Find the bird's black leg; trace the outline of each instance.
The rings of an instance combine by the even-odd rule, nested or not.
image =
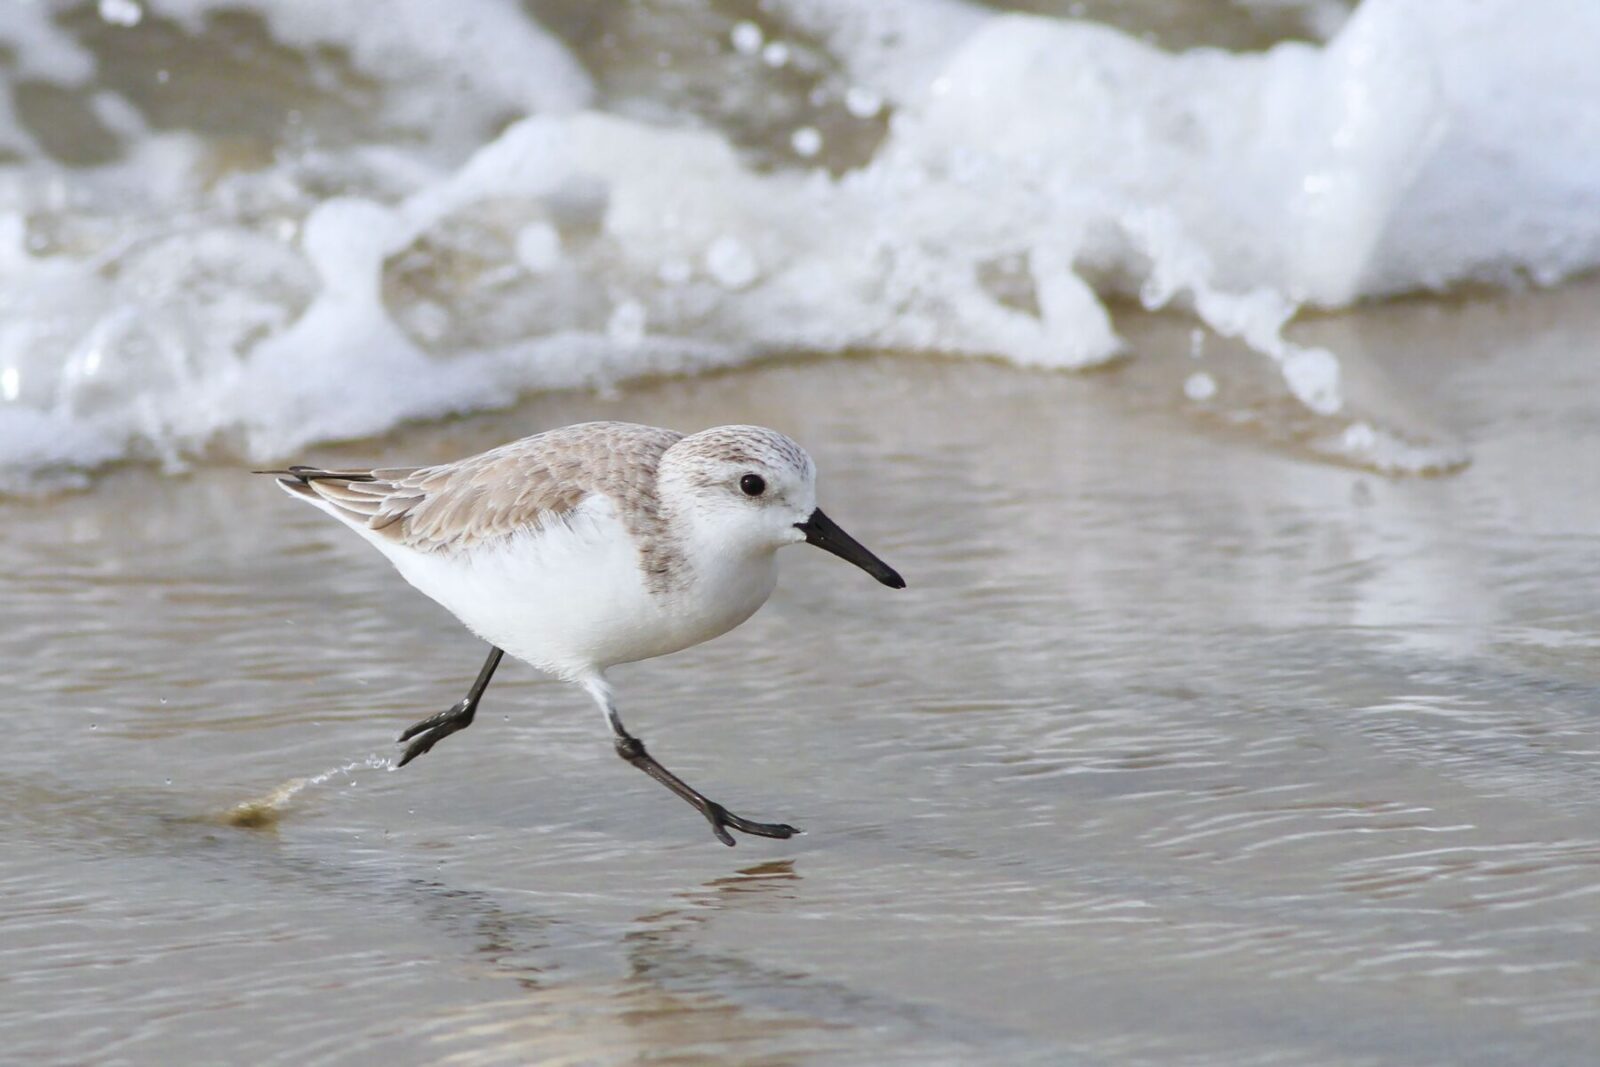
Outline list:
[[[708,820],[715,835],[725,845],[734,846],[736,842],[729,832],[729,828],[752,835],[781,839],[786,839],[803,832],[792,825],[755,822],[734,814],[697,791],[664,767],[648,754],[642,741],[627,732],[614,708],[607,706],[606,713],[614,733],[614,745],[618,755],[665,786],[694,807]]]
[[[479,701],[503,655],[503,650],[494,646],[466,697],[445,711],[413,724],[397,739],[399,743],[413,740],[396,766],[401,767],[428,751],[441,739],[470,725],[475,715]]]

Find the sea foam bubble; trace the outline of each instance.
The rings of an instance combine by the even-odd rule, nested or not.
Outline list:
[[[1325,44],[1285,42],[1257,54],[1200,49],[1174,54],[1093,22],[994,12],[949,0],[897,0],[867,7],[830,0],[787,0],[767,10],[772,26],[724,25],[709,46],[741,52],[781,35],[830,51],[846,120],[881,124],[882,137],[848,167],[828,155],[850,137],[806,137],[779,167],[751,157],[730,129],[624,106],[597,110],[594,82],[570,49],[509,1],[325,5],[307,1],[251,7],[270,41],[304,55],[306,93],[335,75],[372,82],[379,118],[336,135],[284,134],[265,155],[238,159],[224,139],[155,120],[151,102],[99,70],[106,43],[30,4],[0,11],[0,40],[22,59],[6,76],[41,78],[92,97],[115,153],[93,163],[62,164],[38,118],[0,107],[0,139],[21,161],[0,178],[0,463],[6,489],[52,484],[119,457],[152,458],[176,468],[208,454],[271,461],[319,440],[378,433],[402,420],[505,405],[525,392],[736,364],[775,352],[879,349],[999,358],[1036,367],[1091,367],[1123,352],[1111,297],[1176,310],[1276,362],[1287,390],[1311,412],[1368,425],[1350,405],[1338,352],[1292,344],[1284,330],[1300,309],[1470,281],[1550,283],[1600,263],[1600,74],[1586,44],[1600,38],[1600,10],[1554,0],[1438,5],[1419,0],[1366,0]],[[221,2],[164,0],[118,31],[122,42],[160,27],[204,41]],[[791,51],[780,70],[744,61],[744,78],[798,77],[816,69],[812,52]],[[1332,432],[1336,452],[1371,463],[1382,434]],[[357,73],[317,73],[328,47]],[[1406,464],[1437,462],[1413,449]]]

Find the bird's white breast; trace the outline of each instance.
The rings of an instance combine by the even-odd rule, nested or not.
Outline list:
[[[609,498],[595,494],[559,522],[459,552],[427,553],[369,537],[393,562],[408,582],[449,610],[476,634],[517,658],[558,676],[571,677],[613,665],[667,654],[716,637],[744,621],[766,601],[776,581],[772,554],[753,556],[688,551],[679,581],[666,590],[650,592],[641,569],[639,548]]]

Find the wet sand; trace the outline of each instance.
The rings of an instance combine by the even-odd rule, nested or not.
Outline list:
[[[822,553],[789,550],[774,600],[743,629],[698,650],[615,672],[628,722],[667,764],[737,811],[803,825],[803,839],[718,846],[695,813],[617,760],[587,699],[515,665],[502,669],[475,725],[400,773],[381,767],[400,728],[455,701],[478,668],[482,647],[354,537],[225,463],[177,477],[124,467],[77,495],[0,502],[10,564],[0,576],[0,649],[11,706],[0,792],[0,1036],[13,1062],[252,1063],[739,1063],[1586,1064],[1600,1059],[1600,627],[1598,286],[1587,282],[1552,292],[1389,303],[1301,327],[1369,365],[1472,462],[1449,477],[1394,479],[1315,461],[1271,414],[1284,406],[1226,369],[1209,415],[1181,396],[1191,364],[1161,319],[1126,324],[1136,350],[1123,366],[1083,377],[880,355],[639,384],[609,396],[543,396],[513,410],[314,451],[317,462],[429,462],[571,420],[621,418],[692,428],[734,420],[778,425],[812,447],[828,511],[907,575],[911,588],[895,595]],[[227,824],[229,811],[309,778],[249,829]]]

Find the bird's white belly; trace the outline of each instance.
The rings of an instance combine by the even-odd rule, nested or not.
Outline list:
[[[668,654],[718,636],[747,619],[770,595],[776,575],[770,556],[746,566],[714,567],[706,575],[690,570],[683,585],[655,593],[647,588],[637,546],[605,498],[591,498],[562,522],[494,544],[478,546],[466,552],[426,554],[380,544],[408,582],[452,612],[467,628],[511,655],[549,673],[569,677],[617,664]]]

